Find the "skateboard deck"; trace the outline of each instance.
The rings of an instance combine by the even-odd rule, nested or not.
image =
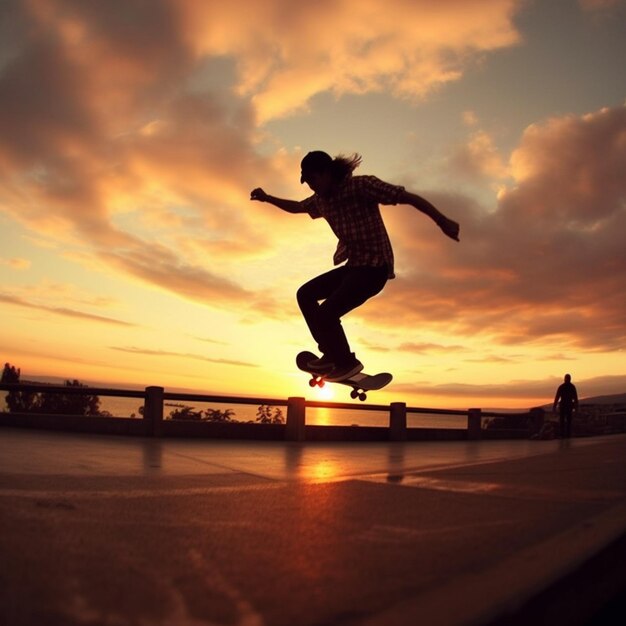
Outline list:
[[[309,385],[312,387],[318,386],[323,387],[326,382],[330,382],[353,388],[350,394],[353,399],[357,398],[362,401],[366,400],[368,391],[372,391],[381,389],[390,383],[393,377],[390,373],[379,373],[375,375],[370,375],[363,372],[358,373],[347,379],[339,381],[326,381],[323,375],[312,371],[307,368],[307,363],[313,359],[318,358],[313,352],[305,351],[298,354],[296,360],[296,364],[299,369],[311,375]]]

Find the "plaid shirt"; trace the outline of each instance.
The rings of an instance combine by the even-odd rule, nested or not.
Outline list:
[[[405,187],[392,185],[372,176],[349,176],[333,190],[331,197],[323,198],[315,194],[300,202],[313,219],[324,217],[339,240],[333,259],[335,266],[347,260],[347,266],[361,266],[374,267],[387,266],[389,278],[394,278],[394,256],[389,238],[379,210],[379,204],[397,204],[398,197]]]

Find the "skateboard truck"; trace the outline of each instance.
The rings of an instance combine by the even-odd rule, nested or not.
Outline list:
[[[367,399],[367,395],[364,391],[357,387],[353,387],[352,391],[350,393],[351,398],[353,399],[357,399],[357,397],[360,401],[364,401]]]
[[[359,387],[352,385],[349,379],[344,380],[346,381],[337,381],[337,382],[345,384],[352,386],[352,390],[350,393],[351,399],[357,399],[357,397],[360,401],[364,401],[367,399],[367,395],[365,391]],[[325,386],[326,382],[323,376],[313,375],[309,381],[309,386],[313,388],[317,386],[318,387],[322,388]]]
[[[312,377],[309,381],[309,386],[313,388],[313,387],[318,386],[321,388],[323,388],[325,384],[325,380],[324,380],[323,376],[320,376],[312,375]]]

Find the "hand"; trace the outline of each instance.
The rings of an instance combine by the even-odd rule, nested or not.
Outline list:
[[[443,233],[452,239],[459,241],[459,235],[460,227],[458,223],[445,217],[438,221],[438,226],[442,229]]]
[[[253,190],[252,190],[250,195],[250,199],[253,200],[261,201],[262,202],[266,202],[268,198],[268,194],[261,188],[257,188]]]

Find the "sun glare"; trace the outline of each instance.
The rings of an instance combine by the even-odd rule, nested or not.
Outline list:
[[[340,468],[337,463],[331,460],[323,460],[311,466],[307,479],[313,482],[327,482],[334,479],[336,480],[340,475],[339,470]]]
[[[323,387],[316,387],[316,394],[319,400],[332,400],[334,397],[334,390],[332,386],[326,383]]]

